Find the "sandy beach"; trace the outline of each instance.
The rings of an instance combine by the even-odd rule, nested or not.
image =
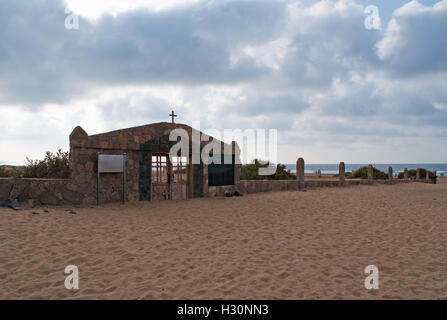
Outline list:
[[[135,202],[124,205],[112,204],[97,207],[50,207],[48,214],[38,208],[15,211],[0,207],[0,299],[447,299],[447,179],[441,179],[437,185],[419,183],[322,189],[305,192],[283,192],[248,195],[241,197],[162,202]],[[366,290],[364,268],[372,264],[379,268],[380,290]],[[79,290],[69,291],[64,286],[66,265],[76,265],[79,269]],[[69,214],[64,210],[72,208],[78,214]]]

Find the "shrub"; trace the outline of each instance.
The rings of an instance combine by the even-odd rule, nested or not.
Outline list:
[[[352,173],[348,172],[347,174],[346,172],[346,178],[349,179],[367,179],[368,177],[368,167],[364,166],[358,169]],[[384,180],[388,179],[388,174],[374,167],[373,168],[373,179],[380,180]]]
[[[265,168],[269,166],[271,162],[265,162],[261,160],[256,159],[250,164],[242,165],[240,179],[243,180],[261,180],[265,179],[272,180],[296,180],[296,175],[288,172],[285,168],[287,167],[281,164],[277,164],[276,168],[276,172],[272,175],[268,176],[259,175],[258,172],[259,168]]]
[[[60,148],[55,155],[49,151],[46,152],[46,157],[42,160],[31,160],[28,158],[25,166],[23,170],[23,178],[69,178],[70,173],[69,164],[69,152],[62,152]]]

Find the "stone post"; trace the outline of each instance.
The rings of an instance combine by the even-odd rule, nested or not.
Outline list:
[[[372,180],[374,179],[373,174],[373,167],[370,163],[370,165],[368,165],[368,180]]]
[[[341,185],[344,185],[345,183],[345,164],[344,162],[340,162],[339,165],[339,180]]]
[[[232,153],[234,156],[234,181],[234,185],[237,191],[239,189],[240,183],[240,173],[241,169],[240,154],[240,149],[236,141],[232,141]]]
[[[389,180],[393,180],[393,170],[391,166],[388,168],[388,178]]]
[[[297,161],[296,166],[296,171],[298,186],[298,190],[300,190],[304,188],[304,171],[305,163],[303,158],[299,158]]]
[[[408,180],[408,169],[406,168],[404,168],[404,179],[407,180]]]
[[[421,169],[419,168],[417,168],[416,175],[416,180],[420,180],[421,178]]]
[[[428,170],[426,172],[426,180],[429,181],[430,179],[430,174]]]

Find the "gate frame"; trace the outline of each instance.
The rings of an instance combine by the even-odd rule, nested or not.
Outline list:
[[[176,184],[180,185],[185,186],[186,190],[186,195],[184,199],[183,198],[180,200],[185,200],[189,199],[189,191],[190,187],[189,183],[190,179],[190,172],[192,169],[188,162],[188,156],[186,162],[186,181],[181,183],[174,183],[173,164],[170,157],[170,153],[168,152],[154,151],[150,153],[150,201],[155,201],[154,197],[152,176],[153,172],[153,164],[152,157],[157,156],[166,156],[166,163],[168,172],[167,181],[166,183],[162,183],[158,182],[155,184],[161,186],[166,185],[169,193],[168,199],[163,200],[173,200],[173,185]]]
[[[152,178],[153,170],[153,163],[152,158],[155,156],[166,156],[166,160],[167,174],[167,182],[165,183],[156,182],[158,183],[156,184],[160,183],[160,185],[167,185],[168,190],[169,194],[168,199],[163,199],[166,200],[172,200],[172,194],[170,178],[171,166],[169,156],[169,152],[165,152],[153,151],[155,152],[150,152],[150,201],[154,201],[153,182]]]

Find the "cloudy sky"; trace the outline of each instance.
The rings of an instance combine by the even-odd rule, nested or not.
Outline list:
[[[278,129],[278,161],[293,164],[300,155],[309,163],[386,163],[447,162],[447,1],[359,0],[322,1],[300,0],[213,1],[193,0],[108,0],[0,0],[0,163],[24,163],[25,157],[42,158],[46,150],[68,149],[68,134],[79,124],[90,134],[161,121],[170,121],[168,114],[173,108],[179,116],[176,121],[188,124],[199,120],[201,128],[232,129]],[[381,29],[365,28],[365,8],[369,5],[378,6]],[[79,28],[69,30],[64,25],[71,12],[79,15]]]

